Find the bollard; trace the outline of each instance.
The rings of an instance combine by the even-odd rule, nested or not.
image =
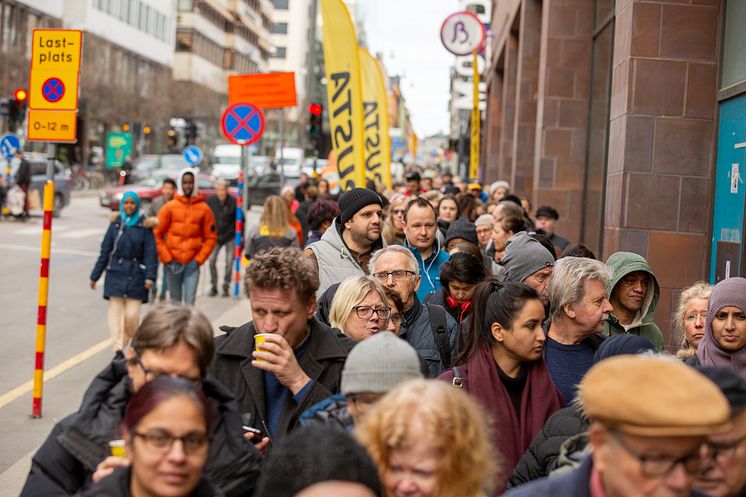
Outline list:
[[[241,259],[243,244],[243,223],[244,225],[243,204],[244,174],[241,169],[238,179],[238,193],[236,201],[235,230],[234,259],[234,298],[238,299],[240,291],[240,277]]]
[[[52,224],[54,204],[54,160],[56,153],[56,145],[49,143],[48,148],[48,155],[47,178],[44,188],[43,209],[43,228],[41,244],[41,254],[38,297],[38,304],[35,351],[35,364],[33,384],[32,417],[39,419],[42,415],[42,401],[44,374],[44,360],[47,318],[47,312],[52,229]]]

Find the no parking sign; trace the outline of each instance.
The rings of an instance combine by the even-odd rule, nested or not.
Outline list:
[[[265,122],[264,114],[260,108],[250,103],[237,103],[228,107],[223,114],[221,121],[221,125],[223,133],[226,139],[234,144],[247,145],[254,143],[260,139],[264,130]]]

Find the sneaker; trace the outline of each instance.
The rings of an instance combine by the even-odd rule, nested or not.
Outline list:
[[[210,297],[214,297],[218,295],[218,293],[217,289],[213,288],[212,288],[209,293],[208,296]]]

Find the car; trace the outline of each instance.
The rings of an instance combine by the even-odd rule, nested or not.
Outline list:
[[[121,199],[125,192],[130,191],[137,193],[141,201],[141,210],[144,211],[148,209],[152,201],[157,197],[161,195],[161,187],[163,182],[163,178],[171,175],[162,172],[143,180],[136,184],[123,185],[109,188],[101,192],[99,201],[101,206],[114,211],[118,211]],[[198,178],[199,193],[204,194],[205,200],[215,194],[214,186],[215,180],[207,175],[199,173]],[[237,197],[237,189],[229,186],[228,191],[233,197]]]
[[[149,154],[138,157],[132,166],[131,179],[132,184],[138,184],[145,179],[157,174],[171,172],[175,175],[181,170],[190,166],[183,157],[182,155],[174,154],[153,155]]]
[[[53,213],[54,217],[59,217],[63,208],[67,206],[70,202],[73,181],[70,171],[66,169],[59,161],[55,160],[54,186],[54,202]],[[40,203],[43,203],[44,187],[46,183],[46,176],[47,162],[46,158],[33,156],[31,153],[26,153],[26,159],[30,164],[32,177],[30,187],[32,189],[38,191]],[[11,161],[11,187],[14,183],[14,177],[20,163],[16,158]]]
[[[280,195],[283,185],[282,178],[278,172],[274,171],[273,171],[251,178],[247,186],[249,199],[248,203],[249,207],[253,205],[257,205],[262,206],[266,198],[271,195]]]

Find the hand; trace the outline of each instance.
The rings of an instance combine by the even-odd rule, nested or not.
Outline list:
[[[293,351],[288,343],[282,336],[275,334],[268,334],[264,342],[259,344],[259,350],[255,350],[252,354],[254,358],[260,358],[264,361],[253,360],[251,365],[259,369],[273,373],[281,384],[290,389],[293,395],[296,395],[310,380],[298,363]]]
[[[95,471],[92,476],[92,481],[96,482],[112,473],[115,468],[120,467],[128,467],[131,462],[127,459],[113,456],[109,456],[99,463]]]
[[[153,283],[154,284],[152,280],[145,280],[145,284],[144,285],[145,289],[149,290],[153,287]]]
[[[97,282],[93,280],[90,280],[89,282],[90,288],[95,290]]]
[[[244,432],[243,436],[247,440],[253,443],[256,449],[264,456],[267,448],[269,444],[270,440],[268,437],[264,437],[258,442],[254,443],[254,439],[257,437],[261,437],[261,435],[255,433],[249,432]]]

